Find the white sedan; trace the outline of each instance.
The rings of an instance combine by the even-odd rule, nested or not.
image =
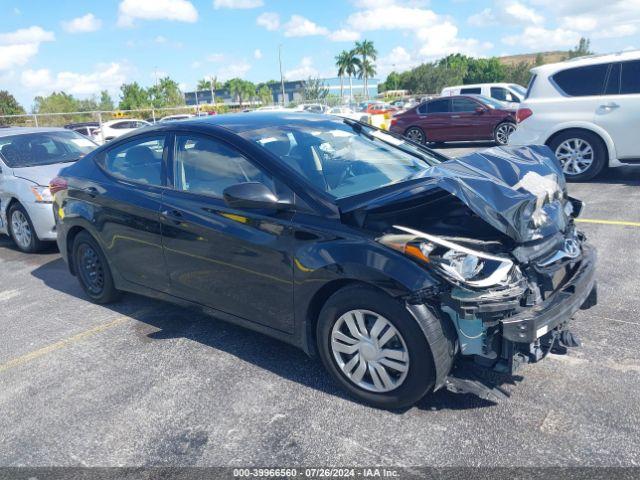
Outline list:
[[[370,123],[370,115],[365,112],[356,112],[352,109],[348,107],[332,107],[328,112],[328,114],[350,119],[366,123]]]
[[[60,128],[26,128],[17,127],[0,129],[0,234],[8,234],[20,250],[29,253],[38,251],[48,241],[54,241],[56,237],[54,216],[52,208],[52,197],[49,187],[49,183],[61,169],[82,157],[97,147],[95,143],[86,137],[76,132]]]
[[[141,127],[152,125],[148,122],[140,119],[120,119],[118,120],[114,120],[102,123],[102,127],[93,131],[92,138],[96,143],[101,144],[123,135]]]

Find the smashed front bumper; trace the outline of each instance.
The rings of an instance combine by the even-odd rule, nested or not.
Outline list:
[[[568,320],[582,307],[588,308],[594,305],[597,300],[595,275],[596,253],[595,249],[587,244],[583,244],[583,253],[581,262],[571,276],[557,292],[541,303],[513,316],[501,321],[503,339],[519,343],[530,343],[534,342]]]

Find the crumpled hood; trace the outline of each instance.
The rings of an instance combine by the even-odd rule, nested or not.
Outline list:
[[[570,219],[565,210],[566,198],[566,185],[561,166],[552,151],[546,146],[515,147],[503,146],[476,152],[438,164],[422,172],[420,176],[392,189],[382,191],[375,195],[373,191],[365,198],[346,200],[340,207],[342,213],[358,210],[371,211],[426,194],[437,189],[446,191],[458,198],[477,215],[500,232],[512,238],[519,244],[547,237],[566,230]]]
[[[566,229],[569,219],[565,211],[564,193],[566,185],[561,166],[552,151],[547,146],[513,147],[506,146],[493,148],[463,156],[435,166],[424,174],[435,181],[438,187],[456,196],[474,212],[499,231],[509,236],[519,243],[530,241],[545,237]]]
[[[57,163],[55,164],[38,166],[17,168],[13,168],[13,172],[14,176],[37,183],[39,185],[44,186],[48,186],[50,181],[57,176],[60,170],[70,165],[70,163]]]

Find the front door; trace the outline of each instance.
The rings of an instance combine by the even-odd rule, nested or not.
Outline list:
[[[491,120],[488,112],[483,109],[482,112],[477,111],[482,105],[470,98],[462,97],[457,97],[452,99],[452,109],[451,120],[453,129],[452,140],[468,141],[486,139],[492,137],[489,133],[491,129]]]
[[[288,213],[232,209],[222,200],[225,187],[244,182],[261,182],[276,192],[273,180],[232,147],[216,138],[189,133],[178,133],[175,138],[173,165],[174,189],[164,192],[162,206],[163,244],[173,295],[258,323],[287,332],[293,332],[293,274],[291,254],[291,228]]]

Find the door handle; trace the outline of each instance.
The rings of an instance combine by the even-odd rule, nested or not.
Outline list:
[[[173,209],[171,210],[165,210],[161,211],[161,216],[166,219],[171,220],[175,222],[180,223],[182,218],[182,213],[178,210]]]
[[[451,117],[452,119],[456,119],[462,117],[459,115],[452,115]]]
[[[601,105],[601,108],[610,109],[615,109],[620,107],[620,105],[614,102],[609,102],[609,103]]]

